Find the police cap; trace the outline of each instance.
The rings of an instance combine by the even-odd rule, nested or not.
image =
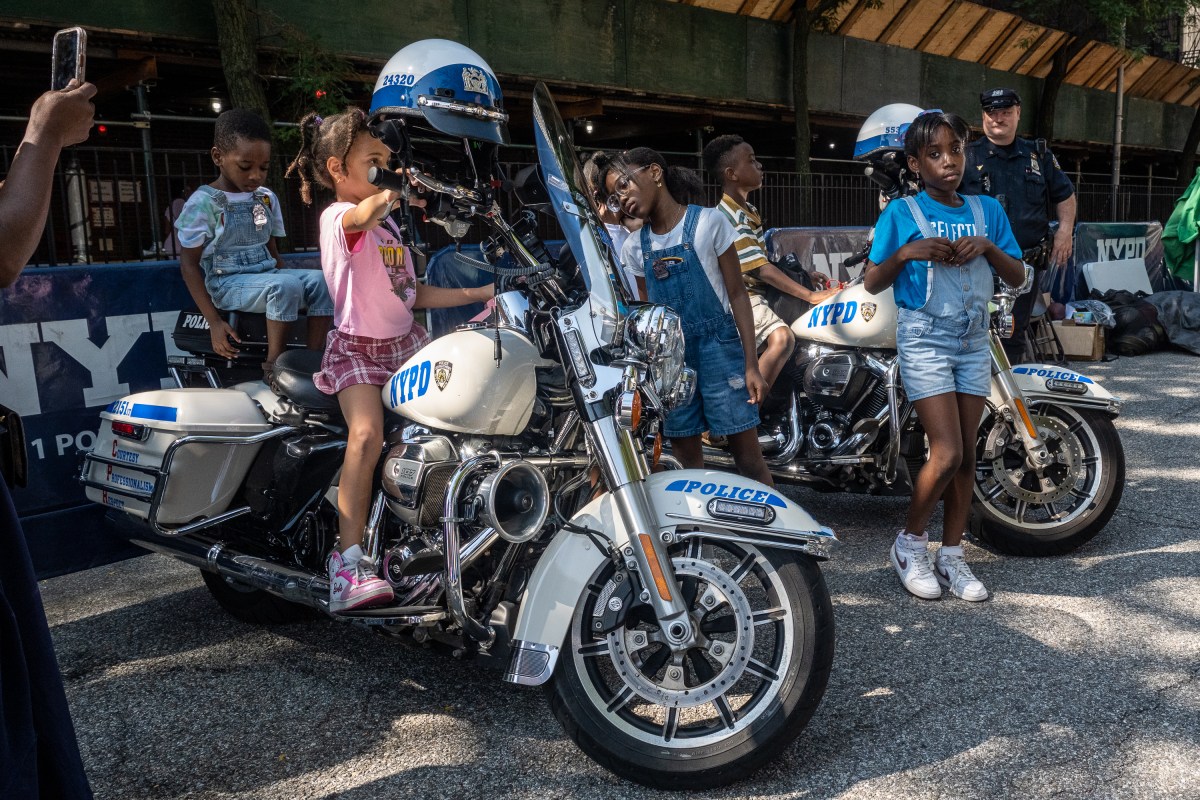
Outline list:
[[[988,111],[999,108],[1006,108],[1022,104],[1018,94],[1015,90],[1007,88],[995,88],[981,92],[980,99],[981,106],[984,111]]]

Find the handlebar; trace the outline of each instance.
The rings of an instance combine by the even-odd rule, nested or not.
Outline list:
[[[368,182],[377,187],[387,190],[399,192],[405,191],[409,185],[403,175],[392,171],[373,166],[369,170],[367,176]]]
[[[409,168],[406,173],[414,182],[432,191],[444,194],[456,200],[466,200],[473,203],[481,203],[484,199],[480,193],[459,185],[452,185],[428,175],[414,168]],[[403,174],[377,167],[371,167],[368,172],[368,182],[380,188],[405,193],[410,187],[410,183]]]

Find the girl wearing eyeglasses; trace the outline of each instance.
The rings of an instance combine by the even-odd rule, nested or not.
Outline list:
[[[753,319],[734,244],[737,235],[729,220],[716,209],[692,204],[699,194],[699,179],[690,171],[668,166],[662,156],[649,148],[635,148],[599,165],[598,185],[608,193],[605,204],[611,211],[644,221],[641,230],[628,238],[622,249],[622,261],[636,277],[640,293],[654,303],[668,305],[681,315],[685,341],[685,363],[697,373],[697,390],[690,404],[672,410],[665,421],[664,434],[671,440],[672,452],[686,468],[703,468],[702,433],[726,437],[739,474],[773,486],[757,437],[758,404],[765,397],[767,386],[757,366]]]

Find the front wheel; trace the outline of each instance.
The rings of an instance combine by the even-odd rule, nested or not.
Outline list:
[[[757,548],[718,540],[693,540],[672,549],[672,562],[697,635],[696,645],[684,652],[672,653],[647,605],[633,606],[621,625],[606,632],[594,633],[626,575],[607,561],[593,577],[574,614],[564,651],[549,690],[552,710],[573,740],[594,760],[624,778],[653,788],[700,789],[725,785],[744,778],[778,754],[802,731],[824,694],[833,658],[834,624],[829,594],[817,563],[801,554]]]
[[[1012,431],[1008,423],[991,413],[982,424],[977,446],[976,478],[970,525],[973,534],[1005,554],[1032,556],[1067,554],[1096,536],[1109,521],[1121,500],[1125,479],[1125,458],[1121,441],[1111,418],[1098,411],[1046,403],[1029,408],[1032,419],[1053,460],[1040,474],[1027,466],[1023,440]]]

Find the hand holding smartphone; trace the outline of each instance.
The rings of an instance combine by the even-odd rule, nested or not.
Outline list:
[[[65,89],[73,79],[80,85],[85,82],[86,52],[86,31],[81,27],[76,26],[58,31],[53,38],[52,51],[52,78],[51,89],[57,91]]]

